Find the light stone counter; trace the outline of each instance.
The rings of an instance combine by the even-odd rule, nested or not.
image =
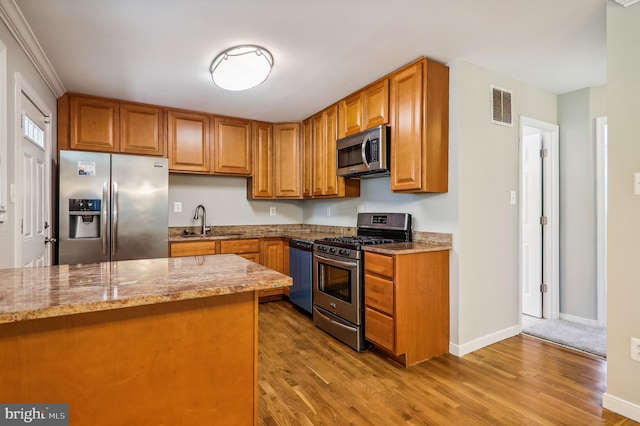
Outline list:
[[[49,267],[0,270],[0,324],[35,319],[61,316],[206,297],[290,286],[293,280],[289,277],[235,255],[223,255],[120,261],[95,264],[53,266]]]

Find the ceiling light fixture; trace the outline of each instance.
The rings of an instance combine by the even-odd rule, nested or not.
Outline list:
[[[240,45],[228,49],[219,54],[212,62],[210,69],[214,84],[224,89],[232,91],[239,91],[248,89],[256,86],[264,82],[269,75],[273,64],[273,58],[270,52],[266,49],[262,47],[253,45]]]

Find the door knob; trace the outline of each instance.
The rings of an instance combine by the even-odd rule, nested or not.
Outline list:
[[[45,244],[50,243],[56,243],[58,239],[54,238],[45,237],[44,242]]]

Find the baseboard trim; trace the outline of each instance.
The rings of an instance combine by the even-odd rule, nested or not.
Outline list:
[[[635,421],[640,422],[640,405],[635,404],[617,397],[616,397],[606,392],[603,394],[602,403],[603,407],[607,409],[615,412]]]
[[[514,326],[483,336],[466,343],[459,345],[451,343],[450,344],[449,352],[454,355],[460,357],[482,348],[519,334],[521,331],[520,325],[514,325]]]
[[[560,313],[559,315],[559,319],[588,326],[596,327],[600,326],[597,320],[584,318],[571,315],[570,314]]]

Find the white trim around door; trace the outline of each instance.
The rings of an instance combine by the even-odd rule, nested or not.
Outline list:
[[[543,136],[543,149],[546,149],[547,155],[544,161],[542,176],[543,176],[543,214],[547,219],[547,224],[543,226],[543,261],[542,280],[548,290],[542,294],[543,310],[543,318],[552,319],[559,319],[559,126],[554,124],[545,122],[527,117],[521,116],[519,120],[520,131],[519,152],[523,151],[523,143],[524,127],[537,128]],[[518,301],[518,312],[522,314],[522,292],[523,286],[522,279],[523,265],[519,260]],[[522,194],[522,164],[519,164],[519,180],[520,194]],[[523,238],[521,226],[519,232],[519,251],[521,251]],[[519,222],[521,225],[523,218],[522,200],[519,209]],[[519,253],[520,260],[523,253]],[[520,315],[520,326],[522,320]]]
[[[596,186],[597,236],[597,313],[597,325],[600,327],[606,327],[606,305],[607,283],[607,149],[607,117],[598,117],[595,119],[596,131]]]

